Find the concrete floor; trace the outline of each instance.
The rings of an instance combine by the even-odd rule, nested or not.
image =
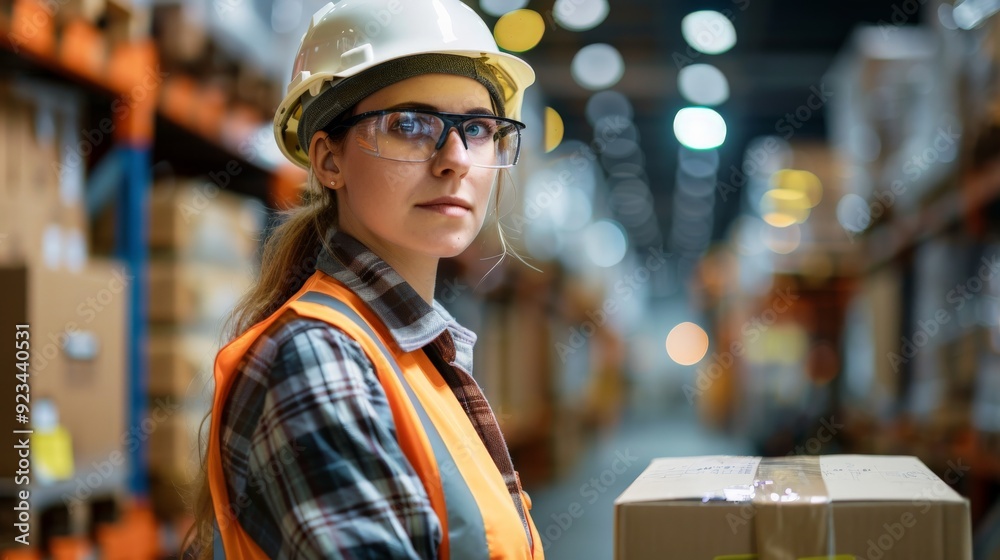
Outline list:
[[[690,407],[678,407],[672,415],[634,414],[626,419],[612,432],[600,438],[582,453],[576,468],[552,486],[529,489],[532,500],[532,515],[544,542],[546,560],[600,560],[613,558],[613,504],[618,495],[647,467],[651,459],[658,457],[724,454],[754,454],[749,443],[713,433],[700,425]]]

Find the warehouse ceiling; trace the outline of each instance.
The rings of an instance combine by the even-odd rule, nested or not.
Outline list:
[[[730,99],[716,108],[727,121],[728,136],[720,152],[719,177],[727,177],[734,165],[738,166],[748,141],[757,136],[777,133],[787,115],[806,103],[813,91],[824,90],[824,75],[856,25],[867,22],[917,24],[922,16],[914,12],[919,0],[845,0],[838,2],[804,2],[796,0],[689,0],[661,2],[646,0],[612,0],[608,18],[594,29],[580,32],[568,31],[552,23],[553,2],[529,2],[527,7],[546,16],[547,24],[541,44],[521,55],[534,66],[548,105],[559,111],[566,125],[566,138],[590,142],[594,133],[583,112],[592,92],[578,85],[571,76],[570,63],[579,49],[593,43],[609,43],[620,51],[626,65],[624,77],[611,89],[625,94],[632,103],[661,233],[670,231],[672,193],[679,145],[671,128],[675,113],[688,104],[677,91],[678,69],[692,63],[709,63],[720,69],[729,81]],[[706,55],[690,49],[680,33],[682,17],[698,10],[716,10],[726,14],[734,25],[738,40],[732,49],[720,55]],[[716,197],[713,238],[718,239],[739,210],[738,196],[724,201]],[[794,130],[792,141],[824,138],[826,134],[825,115],[821,109]],[[484,18],[491,26],[497,19],[484,13]],[[483,12],[475,0],[467,2]]]

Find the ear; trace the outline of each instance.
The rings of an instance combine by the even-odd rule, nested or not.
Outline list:
[[[318,131],[313,136],[310,143],[309,158],[312,164],[314,174],[323,186],[334,189],[338,189],[345,185],[341,170],[337,164],[341,154],[339,149],[340,147],[330,140],[326,132]]]

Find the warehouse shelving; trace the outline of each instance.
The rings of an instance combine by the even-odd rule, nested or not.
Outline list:
[[[956,179],[955,184],[919,210],[909,214],[896,215],[886,221],[875,226],[866,234],[870,248],[867,258],[867,268],[874,268],[897,257],[906,250],[940,233],[948,227],[964,220],[967,226],[979,229],[983,227],[981,214],[985,207],[1000,198],[1000,160],[989,163]]]
[[[245,159],[238,148],[240,143],[267,123],[261,111],[251,106],[236,104],[231,107],[228,99],[189,76],[158,74],[158,49],[147,36],[115,43],[96,25],[83,20],[60,22],[37,0],[17,0],[8,8],[0,8],[0,66],[5,76],[29,77],[73,89],[84,97],[92,119],[109,118],[115,123],[111,141],[95,147],[88,169],[109,165],[114,171],[88,177],[87,190],[97,188],[116,193],[116,254],[137,277],[128,289],[127,362],[127,426],[138,425],[147,414],[147,317],[149,252],[147,238],[149,197],[155,163],[167,161],[177,173],[205,174],[239,167],[239,180],[227,185],[242,193],[266,200],[279,209],[295,204],[305,173],[289,165],[272,166]],[[106,479],[102,492],[113,493],[114,487],[125,488],[134,504],[125,511],[148,511],[148,454],[145,442],[129,452],[128,480]],[[57,484],[35,495],[37,508],[58,500],[65,485]],[[94,185],[100,180],[115,182],[111,185]],[[115,111],[127,102],[129,111]],[[156,79],[146,78],[152,71]]]

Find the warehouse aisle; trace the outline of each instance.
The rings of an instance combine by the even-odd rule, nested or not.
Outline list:
[[[613,558],[613,504],[615,499],[648,465],[654,457],[720,454],[753,454],[749,443],[711,432],[698,422],[692,409],[682,406],[670,413],[657,416],[646,415],[627,417],[617,429],[584,452],[576,468],[555,485],[536,488],[531,491],[533,517],[544,542],[547,560],[601,560]]]

